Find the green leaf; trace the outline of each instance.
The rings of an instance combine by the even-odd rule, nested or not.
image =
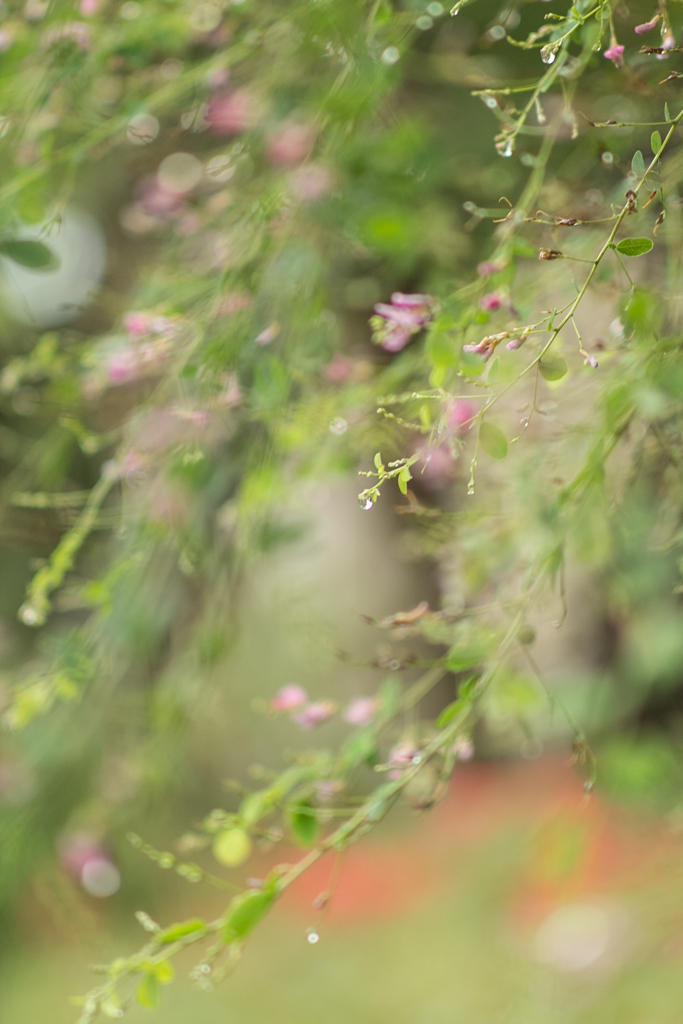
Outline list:
[[[398,476],[397,480],[399,488],[402,494],[407,494],[407,490],[408,484],[412,477],[409,467],[405,466],[403,468]]]
[[[651,136],[651,147],[653,155],[657,156],[662,147],[662,140],[659,131],[654,131]]]
[[[665,102],[664,107],[665,119],[667,123],[671,123],[671,118],[668,106],[668,103]]]
[[[379,473],[384,469],[383,465],[380,451],[374,457],[374,464]]]
[[[496,426],[488,421],[484,421],[481,425],[479,433],[479,441],[484,451],[491,457],[497,459],[502,459],[507,455],[508,449],[508,443],[502,431]]]
[[[340,752],[340,759],[343,769],[350,769],[363,763],[372,761],[376,755],[376,737],[372,728],[355,731],[344,744]]]
[[[500,365],[500,359],[497,355],[490,364],[486,378],[487,383],[494,383],[498,376]]]
[[[648,238],[627,238],[620,241],[615,247],[617,252],[626,257],[635,257],[640,256],[651,251],[653,247],[653,241]]]
[[[388,677],[382,683],[379,689],[378,694],[380,702],[380,709],[379,716],[383,721],[387,721],[398,713],[400,705],[401,687],[398,681],[394,678]]]
[[[541,360],[539,364],[539,371],[542,377],[548,381],[555,381],[564,377],[568,370],[565,360],[559,356],[553,353],[547,353]]]
[[[234,898],[230,905],[222,930],[223,937],[226,942],[231,942],[245,937],[255,926],[267,912],[274,900],[275,894],[271,891],[257,890],[248,892]]]
[[[160,993],[159,982],[154,973],[146,973],[136,990],[136,999],[141,1006],[148,1009],[154,1009],[159,1006],[160,998]]]
[[[195,918],[169,926],[157,936],[157,941],[162,944],[167,944],[175,942],[183,938],[196,932],[203,931],[206,927],[205,921]]]
[[[316,813],[309,799],[304,799],[299,802],[289,814],[289,824],[294,834],[301,844],[305,846],[313,846],[318,838],[319,826]]]
[[[175,972],[173,964],[168,960],[163,960],[153,964],[153,969],[154,975],[159,983],[163,985],[169,984],[175,979]]]
[[[468,702],[459,698],[445,707],[439,716],[436,723],[438,728],[442,728],[455,718],[465,707],[467,707]]]
[[[0,254],[10,259],[21,266],[31,269],[44,271],[57,269],[59,261],[53,252],[41,242],[20,240],[8,240],[0,243]]]
[[[645,172],[645,164],[642,152],[639,150],[634,153],[631,166],[634,173],[639,177],[643,176]]]
[[[227,867],[237,867],[247,860],[251,852],[252,845],[249,836],[243,828],[232,828],[223,830],[217,834],[212,845],[212,851],[215,858],[219,863]]]

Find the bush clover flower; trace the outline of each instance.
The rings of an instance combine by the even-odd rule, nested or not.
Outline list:
[[[420,332],[433,318],[435,309],[435,300],[431,295],[419,294],[407,294],[396,292],[391,295],[391,304],[377,303],[374,308],[377,315],[371,318],[370,323],[373,330],[373,341],[389,352],[396,353],[405,348],[413,335]]]

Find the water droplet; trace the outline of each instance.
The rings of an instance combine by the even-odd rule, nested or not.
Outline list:
[[[422,756],[421,755],[417,755],[412,758],[412,763],[418,765],[416,764],[420,764],[422,760]]]
[[[396,64],[400,59],[400,52],[398,48],[394,46],[390,46],[383,51],[381,57],[382,62],[390,66]]]
[[[548,45],[541,48],[540,53],[542,62],[549,65],[555,62],[557,52],[557,48],[553,45]]]
[[[498,103],[494,96],[484,96],[483,101],[489,109],[494,109],[498,107]]]
[[[348,427],[347,421],[341,417],[336,417],[330,422],[329,429],[334,435],[340,436],[344,434]]]
[[[311,944],[315,944],[319,941],[320,937],[318,933],[314,930],[310,930],[307,934],[307,941]]]
[[[362,506],[363,510],[369,510],[373,507],[373,503],[371,499],[367,499],[363,504]]]
[[[511,138],[507,140],[502,140],[496,144],[496,151],[503,157],[508,158],[512,156],[513,148],[513,142]]]
[[[25,624],[29,626],[39,626],[45,623],[45,617],[39,613],[37,609],[30,605],[23,605],[19,612],[19,619]]]
[[[209,964],[205,963],[201,965],[200,970],[204,975],[208,974],[211,972],[211,968]]]

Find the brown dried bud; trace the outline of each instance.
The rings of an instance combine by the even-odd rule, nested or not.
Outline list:
[[[567,227],[574,226],[578,223],[576,218],[561,218],[556,222],[557,226],[565,226]]]
[[[629,189],[625,194],[625,197],[627,201],[626,207],[628,215],[637,212],[637,198],[635,192]]]
[[[540,248],[539,253],[539,260],[555,260],[563,257],[563,253],[561,251],[552,249]]]

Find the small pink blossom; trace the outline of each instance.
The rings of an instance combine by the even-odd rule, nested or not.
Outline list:
[[[280,326],[278,322],[274,321],[255,338],[256,343],[263,345],[269,344],[277,338],[280,332]]]
[[[300,711],[292,716],[294,721],[303,729],[311,729],[321,724],[333,716],[336,711],[336,705],[330,701],[321,701],[308,704]]]
[[[209,101],[206,120],[210,126],[213,134],[223,136],[234,136],[251,127],[255,119],[254,99],[247,89],[238,89],[226,95],[215,97]]]
[[[379,708],[379,703],[376,698],[358,697],[351,701],[349,705],[342,714],[343,719],[352,725],[361,726],[366,725],[373,721]]]
[[[479,343],[464,345],[462,351],[466,353],[479,355],[485,361],[489,359],[500,342],[509,336],[507,332],[502,333],[485,337]]]
[[[651,20],[635,27],[634,32],[640,35],[648,33],[656,26],[662,16],[657,12]]]
[[[415,452],[419,457],[416,478],[430,489],[440,489],[449,483],[454,473],[454,459],[447,443],[437,445],[426,445],[416,448]]]
[[[506,298],[500,292],[492,292],[484,295],[479,302],[479,308],[488,312],[493,312],[502,308],[506,303]]]
[[[408,294],[397,292],[391,294],[391,302],[393,306],[405,309],[411,309],[420,311],[427,307],[431,307],[434,301],[432,296],[424,294]]]
[[[434,300],[432,296],[419,294],[411,295],[396,292],[391,295],[391,304],[377,303],[373,308],[377,315],[371,318],[370,323],[373,330],[373,341],[386,350],[393,353],[401,351],[408,343],[413,335],[419,332],[434,318]]]
[[[224,296],[221,302],[219,311],[221,315],[226,316],[234,314],[243,310],[249,307],[251,303],[251,296],[245,292],[230,292]]]
[[[308,697],[306,690],[295,684],[290,684],[281,688],[276,695],[270,702],[270,707],[272,711],[285,712],[295,710],[306,704]]]
[[[486,277],[490,276],[503,270],[507,264],[507,262],[504,257],[499,257],[493,260],[484,261],[478,264],[477,269],[478,276]]]
[[[344,787],[342,782],[338,780],[327,780],[315,782],[315,787],[318,799],[322,803],[329,803]]]
[[[613,41],[610,47],[606,50],[604,52],[603,56],[614,63],[615,67],[620,68],[623,64],[623,56],[625,48],[623,45],[620,45]]]
[[[592,368],[597,369],[599,365],[598,359],[593,355],[584,351],[582,353],[585,358],[585,363],[591,366]]]
[[[176,409],[175,415],[184,420],[196,426],[200,429],[207,429],[211,422],[211,415],[207,410],[199,409],[200,410]]]
[[[281,128],[269,137],[266,148],[268,158],[275,164],[281,166],[290,166],[299,163],[308,157],[313,146],[315,135],[310,127],[298,124],[293,124]]]
[[[674,36],[670,28],[663,33],[662,44],[662,48],[665,50],[672,50],[676,45]],[[657,59],[660,60],[668,59],[668,54],[664,53],[657,55]]]
[[[101,5],[101,0],[81,0],[79,7],[80,13],[84,16],[91,16],[97,13]]]
[[[137,352],[131,347],[121,349],[110,356],[107,362],[107,372],[110,382],[117,384],[125,382],[135,377],[139,370],[139,361]]]
[[[466,400],[455,400],[451,406],[448,415],[448,430],[458,433],[462,432],[464,428],[469,426],[476,414],[477,408],[473,402]]]
[[[226,374],[224,381],[224,386],[223,390],[218,397],[218,401],[223,405],[230,407],[240,404],[244,398],[236,374]]]
[[[414,763],[414,759],[420,755],[420,750],[411,743],[407,741],[402,741],[391,749],[389,756],[389,764],[396,767],[388,773],[388,777],[393,780],[400,779],[405,769]]]
[[[474,746],[470,737],[462,736],[455,741],[452,748],[452,752],[459,761],[470,761],[474,754]]]
[[[315,163],[310,163],[304,165],[294,172],[289,179],[290,190],[297,199],[304,202],[313,202],[322,198],[331,192],[335,183],[334,173],[328,167]]]
[[[353,362],[338,353],[329,364],[323,368],[322,372],[326,379],[333,383],[342,383],[349,379],[353,372]]]
[[[63,869],[74,876],[79,877],[84,866],[89,860],[98,859],[104,856],[101,845],[93,834],[83,831],[64,833],[57,842],[57,850],[59,861]]]
[[[123,324],[129,334],[134,335],[143,335],[149,332],[150,326],[150,318],[148,314],[141,312],[127,312],[123,318]]]

